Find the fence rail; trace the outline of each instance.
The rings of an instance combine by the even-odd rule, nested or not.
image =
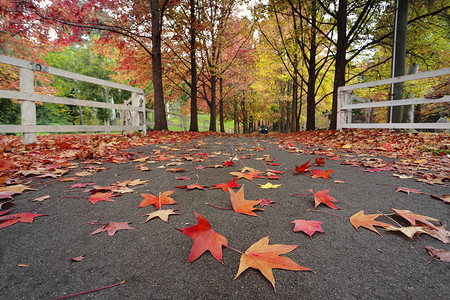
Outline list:
[[[145,108],[145,97],[144,90],[137,88],[101,79],[67,71],[8,56],[0,55],[0,64],[5,64],[18,67],[19,69],[20,91],[6,90],[0,90],[0,98],[13,99],[21,100],[21,125],[0,125],[0,132],[5,133],[22,133],[22,140],[24,144],[32,143],[37,141],[36,133],[41,132],[89,132],[136,131],[145,132],[148,125],[154,126],[154,111]],[[70,79],[94,84],[109,88],[113,88],[132,92],[131,98],[123,104],[117,104],[111,103],[36,94],[34,91],[34,72],[41,72]],[[113,126],[108,124],[102,125],[36,125],[36,102],[51,103],[88,107],[110,109],[114,109],[120,111],[121,117],[120,126]],[[182,130],[187,130],[190,117],[170,113],[168,125],[178,127]],[[199,129],[207,130],[205,121]],[[147,112],[153,114],[153,118],[147,119]],[[179,119],[180,121],[176,123],[170,121],[171,118]],[[231,129],[226,128],[227,132],[231,132]]]
[[[447,95],[437,99],[420,98],[416,98],[375,102],[357,103],[352,103],[354,99],[362,98],[353,95],[353,91],[360,89],[393,84],[410,81],[448,75],[450,74],[450,68],[447,68],[438,70],[386,79],[340,87],[338,90],[338,102],[337,129],[341,130],[345,128],[363,128],[367,129],[371,128],[398,129],[435,129],[450,130],[450,123],[394,123],[390,122],[386,123],[352,123],[352,109],[369,109],[383,107],[389,107],[421,104],[444,103],[450,102],[450,96]]]

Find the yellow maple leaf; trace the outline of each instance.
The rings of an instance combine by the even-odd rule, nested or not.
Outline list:
[[[263,185],[264,184],[257,184],[261,187],[260,188],[266,189],[273,188],[278,188],[282,185],[281,184],[277,185],[274,185],[269,182]]]

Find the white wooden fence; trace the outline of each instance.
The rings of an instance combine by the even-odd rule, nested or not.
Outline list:
[[[22,142],[26,144],[37,142],[36,132],[90,132],[133,131],[146,132],[147,125],[153,125],[154,127],[154,111],[145,108],[145,97],[144,90],[137,88],[71,72],[47,66],[42,65],[8,56],[0,55],[0,64],[5,64],[19,67],[20,91],[4,90],[0,90],[0,98],[13,99],[21,100],[21,125],[0,125],[0,133],[22,133]],[[34,72],[41,72],[76,80],[95,84],[110,88],[114,88],[131,92],[133,96],[124,104],[118,104],[43,95],[34,93]],[[110,109],[114,109],[121,112],[121,124],[118,126],[112,126],[108,124],[102,125],[36,125],[36,102],[41,102],[90,107]],[[188,130],[189,117],[176,114],[169,114],[168,126],[179,126],[180,130]],[[207,126],[204,120],[199,129],[207,130]],[[171,122],[174,118],[180,120],[177,123]],[[148,119],[147,111],[153,118]],[[231,133],[231,129],[227,128],[226,131]]]
[[[374,128],[397,129],[450,129],[450,123],[352,123],[352,109],[369,109],[381,107],[388,107],[410,105],[420,104],[443,103],[450,102],[450,96],[446,95],[438,99],[418,98],[386,101],[359,103],[353,103],[353,99],[361,99],[353,94],[354,90],[384,85],[388,85],[403,82],[448,75],[450,74],[450,68],[426,72],[387,79],[363,83],[340,87],[338,90],[338,102],[337,129],[341,130],[345,128]]]

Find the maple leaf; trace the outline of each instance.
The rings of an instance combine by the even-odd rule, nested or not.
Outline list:
[[[330,207],[330,208],[338,210],[339,208],[335,206],[332,202],[336,202],[338,203],[340,202],[336,199],[328,195],[329,189],[325,190],[321,190],[314,193],[314,190],[309,189],[307,190],[314,194],[315,205],[314,208],[315,208],[322,203]]]
[[[10,191],[19,194],[26,190],[35,190],[31,188],[30,188],[25,185],[19,184],[15,185],[12,185],[4,187],[0,187],[0,192],[6,191]]]
[[[425,228],[425,227],[414,226],[400,227],[390,226],[388,226],[384,228],[386,231],[397,231],[401,232],[405,235],[412,239],[415,234],[418,235],[421,233],[426,233]]]
[[[252,211],[254,210],[263,210],[254,208],[254,206],[260,204],[261,200],[257,201],[245,200],[244,197],[244,185],[235,193],[232,189],[228,188],[232,205],[234,211],[238,213],[245,214],[252,216],[259,216]]]
[[[440,200],[447,204],[450,204],[450,195],[443,195],[442,197],[437,195],[430,194],[430,196],[431,198]]]
[[[197,225],[180,229],[178,228],[176,229],[195,240],[193,243],[188,261],[189,263],[195,260],[203,254],[207,250],[220,262],[222,263],[222,246],[229,246],[226,238],[213,230],[210,225],[208,221],[201,215],[193,211],[198,221]]]
[[[263,178],[265,177],[258,175],[264,172],[256,171],[251,171],[247,173],[237,172],[230,172],[229,174],[236,176],[238,176],[237,179],[244,178],[252,182],[253,178]]]
[[[261,187],[260,188],[266,189],[273,188],[279,188],[281,185],[282,184],[278,185],[274,185],[269,182],[263,185],[264,184],[257,184]]]
[[[260,203],[260,207],[267,206],[271,206],[269,207],[273,206],[271,204],[276,202],[272,200],[267,198],[263,198],[261,199],[256,199],[256,201],[261,201]]]
[[[364,211],[363,210],[356,213],[350,217],[350,221],[353,226],[357,229],[361,226],[375,232],[381,236],[381,234],[372,226],[378,226],[386,228],[387,227],[392,227],[392,225],[385,223],[377,221],[375,221],[375,217],[376,218],[382,214],[374,214],[364,215]]]
[[[312,178],[321,178],[321,177],[327,180],[328,180],[328,175],[335,171],[333,170],[329,170],[325,171],[317,169],[312,170],[310,171],[314,174],[311,174]]]
[[[301,167],[296,166],[294,172],[294,176],[297,173],[305,173],[309,171],[309,167],[313,166],[311,165],[308,166],[308,164],[310,161],[309,159],[308,161],[300,166]]]
[[[183,177],[175,177],[176,180],[190,180],[191,178],[185,176]]]
[[[171,204],[175,204],[178,202],[176,202],[170,197],[169,196],[175,191],[167,191],[163,193],[158,197],[152,194],[139,194],[145,198],[141,201],[141,203],[136,207],[144,207],[148,206],[152,204],[155,205],[156,209],[158,209],[163,205],[167,204],[167,205]]]
[[[3,221],[0,221],[0,229],[5,228],[19,222],[24,223],[33,223],[34,219],[34,218],[42,216],[48,216],[45,214],[35,214],[27,212],[23,213],[9,215],[10,217],[14,217],[14,219],[7,220]]]
[[[420,190],[408,188],[406,187],[397,187],[396,192],[403,192],[409,195],[411,193],[419,194],[420,193],[424,193],[420,191]]]
[[[196,189],[204,190],[204,186],[197,184],[190,184],[192,185],[187,185],[177,186],[176,188],[184,189],[185,188],[189,190]]]
[[[227,162],[223,162],[223,166],[226,167],[232,166],[235,164],[231,161],[225,161]]]
[[[434,238],[438,239],[444,243],[450,243],[450,232],[446,230],[446,227],[444,223],[442,226],[436,226],[435,228],[425,227],[424,229],[426,234],[427,234],[433,237]]]
[[[14,161],[10,160],[0,159],[0,171],[4,171],[14,167],[15,165],[14,166]]]
[[[148,182],[150,180],[145,180],[137,179],[135,180],[129,180],[127,184],[125,185],[131,186],[142,185]]]
[[[433,257],[435,258],[439,258],[441,260],[446,262],[450,262],[450,251],[441,249],[437,249],[429,246],[424,247],[427,249],[429,254]]]
[[[94,205],[95,204],[100,201],[115,201],[109,197],[111,197],[118,196],[115,194],[112,193],[114,192],[109,192],[103,193],[99,192],[90,196],[88,200]]]
[[[289,222],[295,224],[293,231],[296,232],[302,231],[307,234],[312,239],[312,235],[316,232],[320,232],[324,233],[323,229],[321,228],[321,224],[325,222],[323,222],[311,220],[295,220],[291,222]]]
[[[4,192],[0,192],[0,199],[13,199],[12,195],[16,194],[15,193],[14,191],[2,191]]]
[[[234,179],[227,183],[223,183],[215,184],[213,185],[215,186],[210,189],[215,189],[222,188],[223,192],[227,192],[228,190],[228,188],[233,188],[241,186],[235,181],[239,178],[237,177],[234,178]]]
[[[243,272],[250,267],[258,270],[269,280],[275,291],[275,281],[272,270],[274,268],[297,271],[311,271],[310,269],[299,265],[289,258],[280,255],[290,252],[299,246],[295,245],[291,245],[277,244],[269,245],[269,238],[268,236],[261,239],[252,245],[241,255],[239,268],[234,280]]]
[[[170,215],[177,215],[179,214],[174,212],[177,210],[171,209],[166,209],[164,210],[158,210],[148,214],[142,215],[144,216],[148,216],[148,217],[144,223],[145,223],[152,219],[156,217],[158,217],[162,220],[168,223],[168,219]]]
[[[439,221],[437,219],[421,215],[417,215],[408,210],[404,210],[394,209],[395,208],[391,209],[397,214],[399,215],[408,221],[411,225],[415,226],[416,224],[416,220],[421,222],[429,226],[434,229],[436,229],[436,226],[426,220],[435,221]]]
[[[90,185],[94,185],[96,183],[89,182],[87,183],[80,183],[74,184],[69,187],[69,189],[78,188],[85,188],[85,187]]]
[[[315,164],[318,166],[322,165],[325,166],[325,158],[322,157],[320,158],[315,159]]]
[[[92,235],[97,234],[101,232],[107,231],[109,236],[113,236],[118,230],[133,229],[135,229],[127,225],[131,222],[108,222],[108,223],[96,230],[89,235]]]

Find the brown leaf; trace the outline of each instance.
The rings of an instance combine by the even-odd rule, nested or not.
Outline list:
[[[385,223],[377,221],[375,221],[375,217],[376,218],[382,214],[374,214],[364,215],[364,211],[362,210],[355,214],[350,217],[350,221],[353,226],[357,229],[361,226],[375,232],[381,236],[381,234],[372,226],[391,227],[392,227],[392,225]]]
[[[177,210],[171,209],[160,210],[162,209],[149,213],[142,216],[148,216],[148,217],[144,223],[145,223],[154,218],[158,217],[162,220],[168,223],[168,219],[170,215],[177,215],[179,214],[174,212]]]
[[[437,249],[429,246],[424,247],[427,249],[429,254],[433,257],[438,258],[443,261],[448,262],[450,262],[450,251],[441,249]]]
[[[101,227],[90,234],[91,235],[97,234],[101,232],[107,231],[109,236],[113,236],[118,230],[131,229],[135,229],[127,225],[131,222],[108,222],[107,224]]]

